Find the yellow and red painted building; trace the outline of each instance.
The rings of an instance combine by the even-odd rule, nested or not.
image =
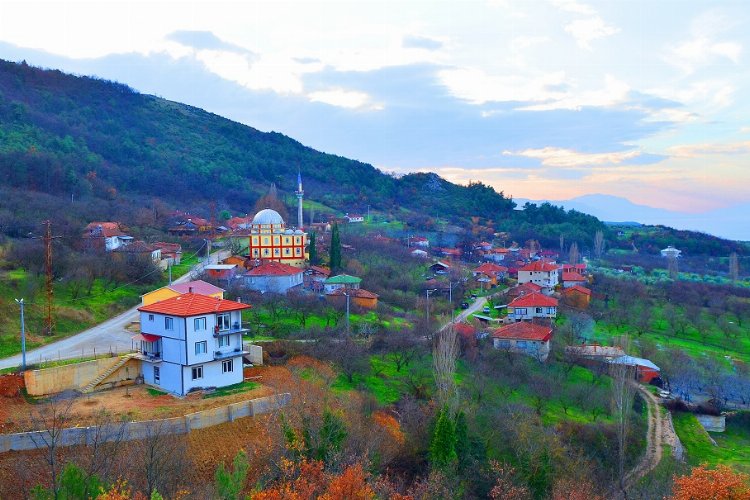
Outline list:
[[[305,251],[307,234],[300,230],[287,229],[283,219],[279,213],[270,209],[265,209],[258,212],[254,217],[250,226],[250,234],[248,238],[248,255],[250,259],[264,260],[278,262],[300,268],[304,268],[307,257]]]

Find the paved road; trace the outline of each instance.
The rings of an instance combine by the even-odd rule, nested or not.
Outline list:
[[[41,361],[71,358],[109,352],[129,352],[133,347],[132,337],[133,333],[124,329],[131,323],[138,320],[137,306],[98,325],[77,334],[32,350],[27,352],[27,364],[37,363]],[[6,358],[0,360],[0,369],[21,366],[21,354]],[[182,283],[190,280],[193,273],[203,266],[203,261],[192,268],[190,272],[175,280],[174,283]],[[216,263],[219,257],[220,252],[211,253],[211,262]]]
[[[487,301],[487,297],[478,297],[468,308],[464,310],[455,317],[453,321],[455,323],[459,323],[465,320],[469,316],[479,311],[483,308]],[[450,326],[451,322],[450,321],[441,327],[441,331]]]

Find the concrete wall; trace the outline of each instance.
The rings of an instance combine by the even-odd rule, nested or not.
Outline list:
[[[243,349],[249,353],[246,356],[250,361],[254,365],[259,366],[263,365],[263,351],[262,346],[251,344],[244,344]]]
[[[716,416],[700,414],[696,414],[697,421],[699,421],[706,431],[715,432],[724,432],[726,427],[725,415]]]
[[[86,444],[91,444],[98,431],[101,441],[114,440],[122,436],[122,440],[132,440],[143,439],[155,434],[185,434],[194,429],[209,427],[232,421],[239,418],[269,413],[287,405],[291,399],[289,392],[228,405],[222,407],[189,414],[182,417],[117,424],[104,429],[94,427],[79,427],[63,429],[60,434],[59,446],[68,446]],[[50,437],[47,430],[0,435],[0,453],[14,451],[44,448],[43,440]]]
[[[66,390],[81,389],[96,378],[101,373],[109,369],[120,361],[122,357],[109,357],[96,360],[37,370],[29,370],[24,373],[24,381],[29,394],[35,396],[59,393]],[[102,381],[101,387],[110,387],[132,383],[140,373],[140,360],[130,359],[124,366]]]

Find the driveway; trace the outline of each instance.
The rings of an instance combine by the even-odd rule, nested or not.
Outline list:
[[[27,365],[49,360],[73,358],[108,352],[130,352],[134,345],[131,338],[135,333],[125,330],[128,325],[140,318],[136,306],[98,325],[66,338],[45,345],[27,352]],[[0,369],[20,366],[22,358],[21,353],[7,358],[0,359]],[[206,263],[200,262],[187,273],[172,283],[179,283],[189,281],[202,267]],[[211,254],[211,263],[218,262],[220,253],[224,257],[224,251],[220,251]]]

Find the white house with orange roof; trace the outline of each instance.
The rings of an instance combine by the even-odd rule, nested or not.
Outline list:
[[[297,287],[301,287],[303,283],[303,269],[282,263],[273,261],[266,261],[244,273],[244,281],[247,288],[262,292],[286,293],[291,289]]]
[[[541,286],[544,292],[550,292],[559,282],[558,265],[540,260],[532,262],[518,269],[518,284],[521,284],[530,282]]]
[[[558,300],[552,297],[537,292],[519,296],[508,304],[508,316],[518,321],[525,320],[532,320],[536,318],[545,318],[550,319],[556,317],[558,304]]]
[[[243,381],[243,357],[242,334],[248,330],[242,328],[241,311],[251,307],[243,303],[192,293],[188,293],[139,308],[142,333],[133,338],[140,343],[139,357],[142,361],[142,373],[145,383],[158,387],[173,394],[184,395],[193,390],[229,386]]]

